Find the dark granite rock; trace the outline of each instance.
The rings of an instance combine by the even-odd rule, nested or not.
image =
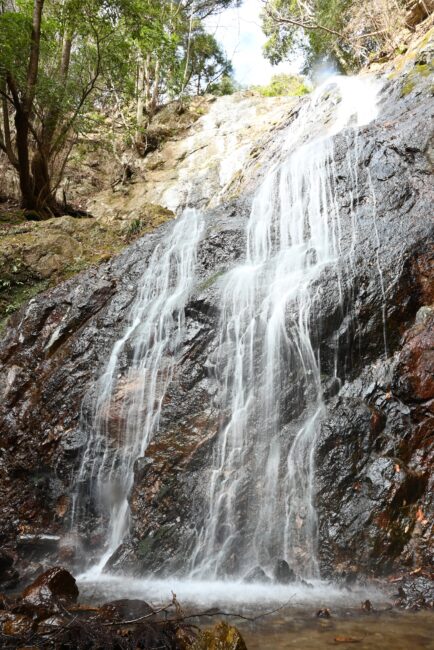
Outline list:
[[[260,566],[253,567],[244,577],[243,581],[247,583],[267,583],[271,582],[271,579]]]
[[[276,561],[274,569],[273,576],[275,581],[281,584],[289,584],[295,582],[297,578],[295,572],[291,569],[286,561],[282,559]]]

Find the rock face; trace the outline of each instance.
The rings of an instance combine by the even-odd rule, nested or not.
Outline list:
[[[142,205],[133,218],[124,215],[117,218],[102,215],[99,219],[89,218],[75,218],[68,216],[49,219],[43,222],[27,221],[17,215],[14,222],[2,222],[0,217],[0,330],[6,317],[39,292],[63,281],[81,270],[105,260],[118,253],[135,239],[159,226],[174,217],[173,213],[157,205]]]
[[[137,216],[148,203],[156,203],[176,213],[191,204],[202,209],[216,206],[222,198],[232,193],[246,163],[256,156],[251,146],[268,133],[273,125],[277,127],[284,121],[296,100],[286,97],[263,98],[252,93],[244,92],[220,98],[204,97],[200,109],[203,114],[195,123],[190,125],[185,133],[169,135],[161,145],[141,161],[135,161],[136,170],[132,183],[114,194],[111,188],[95,195],[87,206],[93,215],[107,217],[121,215]]]
[[[327,409],[317,447],[316,473],[320,568],[325,576],[357,571],[381,573],[405,566],[427,566],[433,558],[429,532],[433,522],[432,481],[433,356],[432,231],[432,192],[430,135],[431,101],[429,79],[412,71],[416,83],[411,93],[403,92],[407,72],[386,80],[380,95],[380,118],[355,133],[350,130],[335,137],[336,179],[344,248],[352,246],[352,218],[359,226],[351,278],[343,268],[340,280],[326,268],[319,282],[317,320],[311,324],[312,337],[319,354]],[[136,242],[121,255],[35,298],[14,315],[1,343],[0,422],[1,471],[0,476],[0,543],[11,547],[18,535],[45,533],[62,537],[56,551],[38,546],[25,552],[34,562],[64,552],[72,563],[80,560],[81,549],[69,539],[70,493],[86,440],[79,426],[80,408],[86,409],[113,345],[125,329],[130,306],[152,250],[171,225],[167,224]],[[263,153],[256,146],[249,174],[236,197],[206,211],[207,230],[198,250],[198,283],[186,308],[187,328],[179,363],[164,401],[160,426],[144,457],[136,460],[134,485],[130,498],[132,531],[110,561],[112,569],[162,574],[185,570],[203,513],[204,484],[214,441],[221,419],[214,399],[217,389],[212,357],[218,345],[218,281],[221,274],[241,259],[245,249],[244,232],[253,190],[272,156],[281,156],[278,132]],[[88,558],[99,548],[105,522],[90,518],[79,531]],[[348,165],[348,151],[358,147],[357,192],[353,216],[349,196],[354,171]],[[290,414],[303,409],[289,378],[281,396]]]

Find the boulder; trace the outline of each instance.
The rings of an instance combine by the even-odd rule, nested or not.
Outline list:
[[[214,626],[211,630],[201,632],[196,640],[191,645],[187,646],[187,650],[247,650],[246,644],[237,628],[222,621]]]
[[[244,576],[243,581],[249,583],[267,583],[271,582],[271,579],[260,566],[256,566],[249,570],[247,574]]]
[[[110,621],[128,621],[140,619],[153,614],[154,612],[153,608],[144,601],[136,599],[122,599],[109,602],[101,606],[98,613],[98,618],[103,618]]]
[[[59,604],[64,605],[68,605],[76,602],[79,592],[75,578],[65,569],[61,567],[53,567],[41,575],[23,591],[21,603],[26,609],[33,608],[42,609],[50,611],[56,611]]]
[[[282,559],[278,559],[275,566],[274,571],[274,577],[275,581],[281,584],[288,584],[296,581],[296,576],[295,572],[291,569],[286,561]]]

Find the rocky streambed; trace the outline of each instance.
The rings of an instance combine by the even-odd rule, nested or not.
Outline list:
[[[410,592],[391,585],[389,598],[372,586],[337,588],[331,585],[307,584],[248,586],[244,583],[203,583],[183,581],[134,580],[107,576],[95,584],[89,579],[76,581],[68,571],[61,567],[53,567],[40,575],[20,593],[11,593],[0,598],[0,642],[2,648],[39,648],[54,649],[101,648],[108,649],[227,650],[303,648],[315,650],[329,646],[358,644],[369,650],[418,647],[432,648],[432,614]],[[405,605],[407,612],[399,611],[395,607]]]

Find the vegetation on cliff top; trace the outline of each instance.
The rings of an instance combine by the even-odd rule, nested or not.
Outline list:
[[[268,38],[265,48],[265,53],[272,63],[277,63],[288,58],[295,53],[303,52],[307,69],[311,70],[319,62],[324,61],[344,71],[358,69],[373,59],[398,52],[402,43],[402,34],[414,30],[416,25],[430,15],[434,9],[434,0],[419,2],[412,0],[265,0],[263,14],[263,29]]]
[[[149,205],[140,216],[134,216],[113,221],[88,218],[75,219],[69,215],[40,222],[27,221],[24,217],[22,211],[13,212],[14,218],[11,224],[11,213],[0,214],[0,332],[9,316],[25,302],[41,291],[66,279],[91,265],[106,261],[113,255],[120,252],[124,246],[168,220],[173,218],[173,213],[159,206]]]

